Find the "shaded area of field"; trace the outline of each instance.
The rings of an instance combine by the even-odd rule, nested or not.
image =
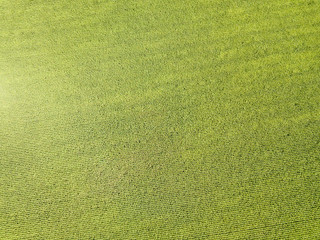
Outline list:
[[[320,191],[320,2],[311,0],[271,1],[214,0],[152,1],[92,0],[84,1],[0,0],[0,239],[284,239],[320,239]]]

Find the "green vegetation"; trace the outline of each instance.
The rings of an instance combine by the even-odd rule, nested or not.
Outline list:
[[[315,0],[253,0],[186,0],[176,1],[154,0],[90,0],[84,1],[0,0],[0,239],[309,239],[320,239],[320,2]]]

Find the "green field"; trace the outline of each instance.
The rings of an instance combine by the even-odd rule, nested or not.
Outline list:
[[[46,239],[96,239],[271,239],[320,239],[320,0],[174,0],[89,0],[83,1],[51,0],[0,0],[0,239]]]

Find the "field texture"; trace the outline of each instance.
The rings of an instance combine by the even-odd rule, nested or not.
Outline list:
[[[92,239],[320,239],[320,2],[316,0],[174,0],[90,0],[86,1],[0,0],[0,239]]]

